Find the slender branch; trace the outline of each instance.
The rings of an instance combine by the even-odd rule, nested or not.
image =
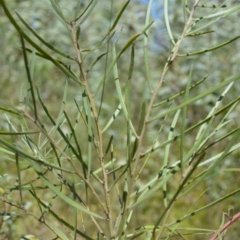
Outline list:
[[[19,205],[15,203],[11,202],[5,198],[1,197],[0,196],[0,201],[1,201],[13,207],[15,207],[23,211],[25,215],[29,215],[33,217],[36,220],[42,224],[43,224],[47,227],[52,231],[53,231],[53,230],[45,220],[36,216],[36,215],[29,211],[25,209],[25,207],[21,205]],[[93,219],[93,221],[96,225],[97,229],[98,227],[99,232],[100,232],[104,235],[102,230],[100,226],[96,223],[95,219]],[[51,209],[50,211],[52,213],[53,213]],[[91,239],[90,237],[86,239]],[[40,199],[41,205],[42,203]],[[56,215],[55,213],[54,215]],[[46,208],[46,205],[45,206]]]
[[[168,72],[169,69],[175,59],[176,59],[179,48],[193,19],[193,14],[200,0],[196,0],[187,22],[186,23],[181,36],[174,47],[173,48],[171,53],[164,67],[163,72],[160,79],[155,91],[152,92],[152,96],[146,113],[144,124],[141,134],[139,138],[139,143],[138,148],[135,155],[135,163],[132,170],[132,176],[134,177],[136,173],[135,174],[137,166],[139,166],[139,162],[141,154],[141,149],[143,141],[144,136],[146,132],[146,129],[148,122],[156,97],[164,82],[165,77]]]
[[[81,76],[83,81],[87,96],[88,96],[94,118],[98,136],[97,146],[98,148],[98,153],[102,170],[103,176],[103,186],[106,204],[107,210],[107,217],[109,221],[109,228],[110,236],[113,237],[113,228],[111,204],[109,191],[108,184],[108,178],[105,167],[104,160],[103,143],[102,136],[102,132],[98,119],[98,113],[96,107],[96,106],[93,95],[91,92],[88,80],[86,71],[84,69],[82,61],[80,48],[76,35],[76,24],[74,20],[70,22],[70,23],[72,38],[77,56],[76,61],[78,64]]]
[[[152,232],[153,236],[163,218],[165,218],[164,221],[164,222],[159,233],[158,234],[156,239],[160,239],[163,231],[166,225],[166,221],[176,201],[177,197],[181,192],[188,180],[192,175],[196,169],[201,160],[204,158],[205,154],[206,153],[202,153],[202,154],[197,160],[194,164],[194,165],[190,167],[188,172],[184,178],[182,179],[181,183],[178,188],[174,195],[170,201],[167,206],[162,213],[156,223]]]
[[[27,112],[23,111],[21,111],[23,115],[34,123],[54,146],[57,148],[66,159],[70,163],[74,170],[74,172],[89,188],[98,201],[103,210],[106,215],[107,216],[108,216],[108,212],[105,208],[98,195],[92,186],[89,182],[89,180],[84,178],[78,171],[76,166],[74,164],[70,157],[65,153],[51,137],[39,124],[39,123],[34,120]],[[101,233],[104,234],[99,225],[93,216],[90,216],[91,219]],[[83,205],[86,209],[90,210],[87,205]]]
[[[239,212],[232,217],[231,218],[227,223],[225,223],[223,227],[219,230],[214,233],[210,239],[211,240],[216,240],[220,234],[224,232],[226,230],[236,221],[240,218],[240,212]]]
[[[144,124],[139,138],[138,147],[135,154],[135,161],[132,170],[131,174],[133,181],[133,185],[132,183],[131,189],[133,189],[134,181],[135,178],[138,173],[136,172],[137,168],[140,164],[139,163],[141,155],[141,149],[143,145],[143,141],[146,131],[147,126],[152,109],[156,98],[158,93],[161,88],[165,78],[168,72],[170,67],[176,58],[181,44],[193,19],[193,15],[198,4],[200,0],[196,0],[191,11],[187,22],[186,23],[180,38],[179,38],[177,42],[173,48],[171,53],[167,60],[166,64],[165,65],[160,79],[156,88],[152,93],[152,96],[149,105],[147,109],[146,115],[144,120]],[[156,225],[153,231],[154,233],[156,229]],[[154,240],[154,235],[153,238]]]

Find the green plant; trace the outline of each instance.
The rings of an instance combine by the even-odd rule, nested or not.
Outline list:
[[[203,4],[203,10],[199,10],[200,0],[196,0],[189,8],[187,1],[183,1],[186,22],[179,36],[172,31],[168,11],[168,1],[165,0],[165,20],[172,47],[169,54],[161,65],[161,73],[155,81],[151,71],[151,56],[148,47],[153,23],[150,19],[150,10],[146,13],[146,21],[141,30],[126,39],[119,34],[118,27],[130,7],[130,0],[123,2],[118,13],[114,16],[112,0],[107,31],[92,37],[95,39],[87,44],[83,39],[88,29],[84,27],[87,23],[91,32],[92,11],[97,11],[97,0],[88,2],[76,1],[76,14],[66,14],[58,1],[50,0],[51,7],[65,28],[72,42],[72,49],[65,53],[38,35],[16,10],[17,22],[3,0],[0,0],[1,5],[10,22],[19,33],[28,83],[21,89],[19,108],[4,101],[0,107],[6,114],[8,130],[1,131],[0,149],[5,160],[14,165],[15,182],[10,182],[4,187],[1,201],[12,208],[3,214],[22,219],[22,212],[33,217],[46,233],[39,231],[43,238],[62,239],[170,239],[177,236],[181,239],[186,239],[186,234],[192,234],[196,238],[197,233],[210,234],[214,231],[203,226],[182,225],[199,213],[207,211],[240,191],[236,186],[226,194],[199,207],[194,208],[208,189],[209,178],[213,180],[222,167],[226,171],[228,156],[234,157],[235,152],[239,147],[239,125],[232,122],[231,114],[237,112],[239,96],[234,96],[224,104],[223,99],[240,77],[239,73],[223,80],[215,81],[213,85],[204,89],[204,85],[208,75],[203,73],[196,83],[192,83],[194,77],[194,62],[198,63],[199,59],[194,57],[211,52],[220,50],[240,37],[235,36],[214,46],[199,50],[199,44],[190,52],[185,52],[183,46],[192,41],[187,38],[205,37],[214,32],[208,27],[240,10],[240,4],[225,9],[225,4],[210,6],[213,12],[207,13],[207,6]],[[48,100],[43,97],[44,90],[35,83],[35,68],[40,60],[51,62],[57,70],[60,78],[65,79],[65,87],[60,88],[63,100],[56,103],[55,109],[49,109]],[[183,90],[166,98],[162,96],[169,77],[174,76],[175,65],[180,65],[179,58],[183,58],[188,68],[188,76]],[[217,93],[218,97],[212,106],[204,106],[203,100],[213,93]],[[139,69],[135,64],[144,65],[145,80],[136,78]],[[33,197],[36,205],[32,211],[27,208],[26,204]],[[203,113],[194,115],[197,100]],[[196,17],[198,11],[206,11],[204,17]],[[181,87],[181,78],[186,79],[186,74],[178,76],[178,83]],[[3,180],[10,173],[5,169]],[[179,204],[185,206],[178,210]],[[152,0],[147,7],[151,8]],[[193,61],[189,65],[189,57]],[[188,200],[191,195],[193,200]]]

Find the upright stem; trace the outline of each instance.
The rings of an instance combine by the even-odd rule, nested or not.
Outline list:
[[[149,119],[156,97],[164,82],[164,80],[169,69],[173,62],[176,58],[181,44],[192,21],[193,17],[193,14],[196,8],[198,3],[201,0],[196,0],[192,10],[190,13],[189,19],[188,19],[187,23],[186,23],[181,36],[174,47],[173,48],[171,53],[164,67],[162,75],[156,88],[152,93],[152,95],[146,114],[143,127],[139,138],[139,143],[138,148],[135,155],[135,160],[136,158],[132,171],[132,176],[135,177],[135,175],[136,169],[139,164],[140,157],[141,153],[141,149],[143,140],[146,130],[146,129]]]
[[[103,144],[102,135],[102,131],[99,124],[98,117],[98,113],[96,107],[96,106],[93,95],[91,92],[88,80],[86,71],[84,69],[82,61],[80,48],[76,35],[76,25],[75,21],[70,22],[72,38],[74,44],[77,55],[76,60],[78,64],[80,70],[80,74],[82,78],[86,92],[87,95],[90,103],[91,108],[94,118],[97,131],[98,139],[97,144],[99,157],[103,175],[103,186],[106,204],[107,212],[107,218],[109,222],[109,226],[110,238],[114,237],[113,236],[113,229],[112,214],[112,210],[109,192],[108,183],[108,178],[105,167],[104,162]]]
[[[138,173],[139,172],[136,172],[137,168],[140,164],[139,163],[141,154],[141,150],[143,142],[143,141],[146,131],[147,126],[152,109],[157,95],[162,86],[162,85],[170,67],[173,63],[177,56],[179,49],[180,46],[188,30],[193,18],[193,15],[198,3],[201,0],[196,0],[191,11],[187,22],[186,23],[182,33],[176,44],[174,46],[169,57],[168,58],[163,70],[161,77],[156,88],[152,93],[152,96],[149,105],[147,109],[146,115],[144,120],[144,124],[139,138],[138,146],[137,150],[135,154],[135,161],[132,170],[131,175],[133,182],[132,183],[131,189],[133,189],[135,178]],[[131,195],[131,193],[128,194]]]

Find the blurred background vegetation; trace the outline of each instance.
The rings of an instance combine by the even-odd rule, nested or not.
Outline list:
[[[187,59],[178,58],[171,68],[166,80],[158,97],[159,102],[185,89],[190,69],[193,65],[193,84],[209,74],[205,82],[189,93],[192,97],[239,72],[240,56],[240,41],[238,40],[218,50],[201,55],[192,56]],[[149,100],[151,96],[144,69],[144,47],[148,48],[150,63],[150,77],[154,87],[159,79],[165,62],[171,50],[171,44],[165,27],[162,0],[154,0],[151,17],[155,22],[149,33],[149,46],[144,46],[142,38],[136,44],[135,69],[130,93],[133,100],[128,103],[131,110],[131,114],[138,122],[139,102],[143,97]],[[19,35],[9,22],[2,9],[0,9],[0,59],[1,85],[0,98],[4,104],[21,108],[22,92],[28,88]],[[7,5],[14,15],[15,9],[43,39],[71,56],[75,54],[69,33],[53,12],[48,1],[21,0],[7,0]],[[238,172],[224,171],[228,168],[239,168],[239,150],[225,160],[223,165],[209,178],[187,197],[177,202],[177,206],[171,216],[173,222],[189,211],[190,207],[196,202],[195,207],[199,208],[238,188],[240,177]],[[110,21],[115,18],[118,11],[123,6],[123,1],[106,1],[99,1],[97,7],[81,29],[81,48],[86,49],[84,54],[86,66],[95,59],[96,53],[92,54],[86,50],[94,47],[108,31]],[[43,99],[52,115],[57,117],[59,109],[59,104],[62,100],[66,77],[50,62],[38,58],[35,66],[34,83],[40,89]],[[240,11],[221,19],[207,30],[214,30],[214,32],[195,38],[189,37],[185,39],[180,49],[180,53],[184,53],[212,47],[240,35],[239,24]],[[118,46],[122,46],[129,38],[143,29],[148,1],[140,0],[132,0],[120,21],[112,41],[118,42]],[[227,213],[231,210],[230,215],[240,211],[238,194],[200,214],[183,223],[183,227],[197,227],[217,229],[222,221],[223,213]],[[50,239],[48,229],[40,228],[37,221],[30,225],[31,215],[15,218],[1,218],[1,234],[9,239],[16,239],[19,235],[30,233]],[[141,203],[138,208],[138,212],[131,222],[133,228],[154,222],[162,208],[159,198],[163,198],[160,190],[158,195],[150,199],[151,204]],[[206,116],[217,100],[222,90],[220,90],[196,102],[189,107],[187,114],[187,125],[190,126]],[[172,31],[175,39],[179,37],[185,23],[184,9],[182,1],[172,0],[169,4],[169,15]],[[108,132],[109,136],[113,135],[116,141],[114,146],[116,157],[120,163],[125,147],[125,130],[124,117],[120,116]],[[108,85],[105,90],[106,94],[101,117],[106,121],[110,118],[118,104],[114,82]],[[15,163],[3,158],[1,159],[0,174],[8,173],[8,177],[0,180],[0,187],[4,189],[14,183],[16,179]],[[73,106],[74,99],[82,98],[75,82],[69,81],[66,110],[75,118],[78,110]],[[139,186],[149,180],[155,172],[156,162],[162,158],[164,150],[151,155],[151,159],[143,173]],[[105,70],[104,62],[98,62],[90,74],[91,87],[93,92]],[[72,19],[75,13],[76,1],[58,0],[67,19]],[[130,55],[130,50],[119,63],[119,73],[123,79],[127,79]],[[60,201],[53,206],[55,210],[59,209],[67,220],[71,219],[71,210]],[[224,100],[225,104],[239,96],[239,82],[237,82],[229,95]],[[160,123],[154,122],[145,144],[152,143],[152,138],[159,129]],[[0,114],[0,130],[8,130],[8,114]],[[236,239],[240,237],[238,227],[233,226],[229,231],[226,239]],[[27,196],[25,203],[32,212],[38,213],[33,197]],[[175,147],[170,156],[172,164],[179,159],[179,145],[175,143]],[[238,105],[231,115],[233,128],[238,122],[240,110]],[[189,133],[185,145],[186,151],[191,147],[196,131]],[[160,138],[166,139],[171,121],[167,119]],[[207,152],[208,157],[213,156],[221,151],[221,143]],[[214,10],[213,8],[199,8],[197,12],[198,17]],[[173,189],[179,180],[177,176],[172,179],[169,187]],[[201,1],[201,4],[223,4],[220,0],[216,1]],[[43,190],[43,199],[48,202],[52,196]],[[187,239],[203,239],[202,235],[189,235]],[[1,212],[8,211],[9,206],[1,202]],[[237,1],[231,0],[226,2],[227,8],[235,5]],[[22,177],[26,181],[34,176],[29,172]],[[13,191],[11,198],[15,199],[20,196]],[[181,102],[184,98],[180,97],[176,99],[176,104]],[[170,107],[166,104],[162,107],[161,112]],[[99,49],[99,56],[107,50]],[[17,124],[17,120],[11,116],[11,121]],[[99,93],[96,98],[100,102],[101,94]],[[85,5],[90,1],[81,1]],[[77,66],[71,65],[73,71]],[[199,196],[204,192],[203,197]]]

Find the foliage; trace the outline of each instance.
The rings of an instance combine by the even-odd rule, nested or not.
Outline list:
[[[4,74],[4,86],[20,93],[19,101],[15,97],[11,103],[3,95],[0,107],[4,118],[0,133],[0,150],[4,164],[1,168],[2,172],[1,201],[5,209],[2,213],[6,222],[10,219],[23,227],[27,234],[22,239],[35,239],[34,234],[42,239],[169,239],[201,238],[212,234],[219,227],[212,239],[222,234],[222,229],[231,225],[223,214],[221,224],[218,217],[209,223],[203,221],[210,211],[215,212],[215,205],[224,206],[229,198],[233,199],[240,190],[236,184],[229,186],[226,178],[220,182],[227,187],[221,190],[217,184],[217,175],[222,171],[226,177],[239,170],[231,159],[237,158],[236,153],[240,146],[239,137],[239,125],[235,120],[239,106],[239,94],[235,94],[233,87],[238,84],[240,73],[236,71],[221,71],[218,67],[223,58],[219,57],[229,46],[238,42],[239,35],[222,33],[212,29],[239,12],[240,5],[233,2],[205,5],[196,0],[191,2],[182,1],[182,11],[172,11],[179,6],[173,1],[164,0],[164,16],[169,42],[162,45],[161,51],[156,51],[157,43],[154,22],[155,15],[151,10],[154,1],[141,1],[148,4],[143,19],[136,18],[140,6],[129,1],[108,1],[100,6],[97,0],[87,1],[45,1],[43,5],[36,1],[39,12],[28,11],[31,2],[24,1],[27,6],[23,14],[19,11],[14,15],[10,9],[14,2],[0,1],[5,17],[0,20],[5,29],[9,22],[18,34],[20,40],[17,48],[12,47],[16,35],[12,30],[4,37],[13,41],[7,44],[9,53],[14,55],[13,64],[6,67],[15,73],[7,85],[9,75]],[[8,227],[2,224],[1,235],[8,239],[15,239],[23,233],[12,224]],[[32,226],[19,222],[25,219],[35,220]],[[15,77],[23,84],[14,87]],[[26,75],[18,74],[25,65]],[[44,29],[44,25],[51,29],[51,34]],[[213,62],[209,61],[209,56],[216,56]],[[174,23],[182,13],[182,20]],[[235,222],[239,214],[234,214]],[[24,59],[18,65],[17,60]]]

